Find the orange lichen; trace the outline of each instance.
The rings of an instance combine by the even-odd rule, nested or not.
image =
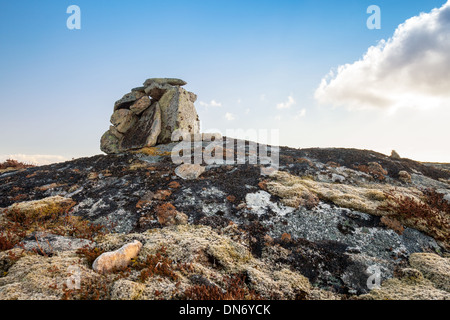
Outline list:
[[[166,200],[172,193],[171,191],[167,190],[159,190],[154,194],[153,199],[160,200]]]
[[[171,181],[168,185],[170,188],[175,189],[179,188],[180,187],[180,183],[176,181]]]

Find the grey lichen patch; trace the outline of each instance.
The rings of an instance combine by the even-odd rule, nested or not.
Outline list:
[[[269,209],[277,215],[283,216],[294,211],[294,208],[285,206],[276,202],[271,201],[271,195],[263,190],[261,190],[255,193],[248,193],[245,198],[248,207],[255,213],[259,216],[266,214]]]

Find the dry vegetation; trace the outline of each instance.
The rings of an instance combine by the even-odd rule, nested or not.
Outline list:
[[[15,204],[4,210],[3,215],[4,219],[0,220],[0,251],[5,251],[20,245],[20,242],[27,236],[36,231],[45,231],[52,234],[64,236],[69,236],[91,240],[96,236],[108,232],[108,228],[103,225],[98,225],[75,216],[71,215],[70,210],[76,203],[70,199],[66,199],[61,197],[52,197],[41,200],[19,203]]]
[[[432,236],[437,240],[441,242],[447,247],[450,245],[449,241],[450,235],[450,204],[444,199],[444,195],[431,189],[424,191],[421,199],[417,199],[412,197],[398,195],[391,192],[385,192],[386,196],[389,200],[389,204],[380,206],[379,210],[389,212],[389,218],[397,220],[399,222],[422,231]]]
[[[263,299],[253,290],[249,290],[245,283],[245,278],[241,275],[235,275],[228,277],[228,276],[223,279],[223,281],[225,284],[225,289],[222,289],[217,286],[208,284],[209,285],[196,285],[188,287],[184,292],[184,298],[188,300],[258,300]]]
[[[332,202],[339,206],[383,217],[382,223],[400,234],[404,231],[403,225],[417,229],[433,237],[446,247],[450,247],[450,204],[444,199],[444,195],[431,189],[420,191],[414,188],[396,187],[379,183],[375,183],[358,186],[320,182],[308,177],[298,177],[281,171],[274,175],[272,180],[264,185],[270,193],[280,197],[283,204],[293,207],[303,206],[309,208],[316,206],[319,200]]]
[[[17,161],[18,160],[8,159],[7,160],[1,163],[0,164],[0,170],[12,169],[16,170],[29,168],[34,167],[36,166],[34,165],[25,163]]]

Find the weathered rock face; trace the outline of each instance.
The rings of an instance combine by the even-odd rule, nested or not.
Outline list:
[[[199,133],[200,127],[198,116],[194,104],[198,96],[180,87],[186,84],[184,80],[169,78],[153,78],[145,81],[144,86],[133,89],[114,104],[114,112],[111,118],[112,127],[101,137],[101,150],[108,154],[115,154],[171,142],[172,133],[178,129],[193,134]]]
[[[156,145],[158,137],[161,131],[161,110],[158,102],[154,102],[151,107],[146,109],[142,114],[136,125],[130,128],[124,135],[119,144],[119,150],[128,150],[139,149],[145,147],[150,147]]]
[[[167,143],[171,142],[172,131],[179,130],[190,133],[199,133],[200,130],[198,116],[193,103],[195,102],[196,96],[195,97],[190,93],[182,88],[174,88],[166,91],[161,98],[160,103],[162,119],[162,124],[161,133],[158,139],[158,143]]]

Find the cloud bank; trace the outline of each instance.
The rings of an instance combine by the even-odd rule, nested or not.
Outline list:
[[[0,162],[2,162],[8,159],[12,159],[21,162],[29,164],[40,165],[47,165],[49,164],[67,161],[70,160],[62,156],[56,155],[33,155],[17,154],[13,154],[11,155],[0,155]]]
[[[387,109],[396,109],[402,107],[413,107],[426,108],[444,106],[450,106],[450,0],[439,9],[434,9],[429,13],[423,13],[410,19],[398,26],[393,36],[386,41],[382,41],[376,46],[370,47],[362,59],[351,64],[339,66],[336,72],[332,72],[324,78],[315,93],[315,98],[322,104],[328,104],[336,106],[344,106],[350,109],[382,108]]]

